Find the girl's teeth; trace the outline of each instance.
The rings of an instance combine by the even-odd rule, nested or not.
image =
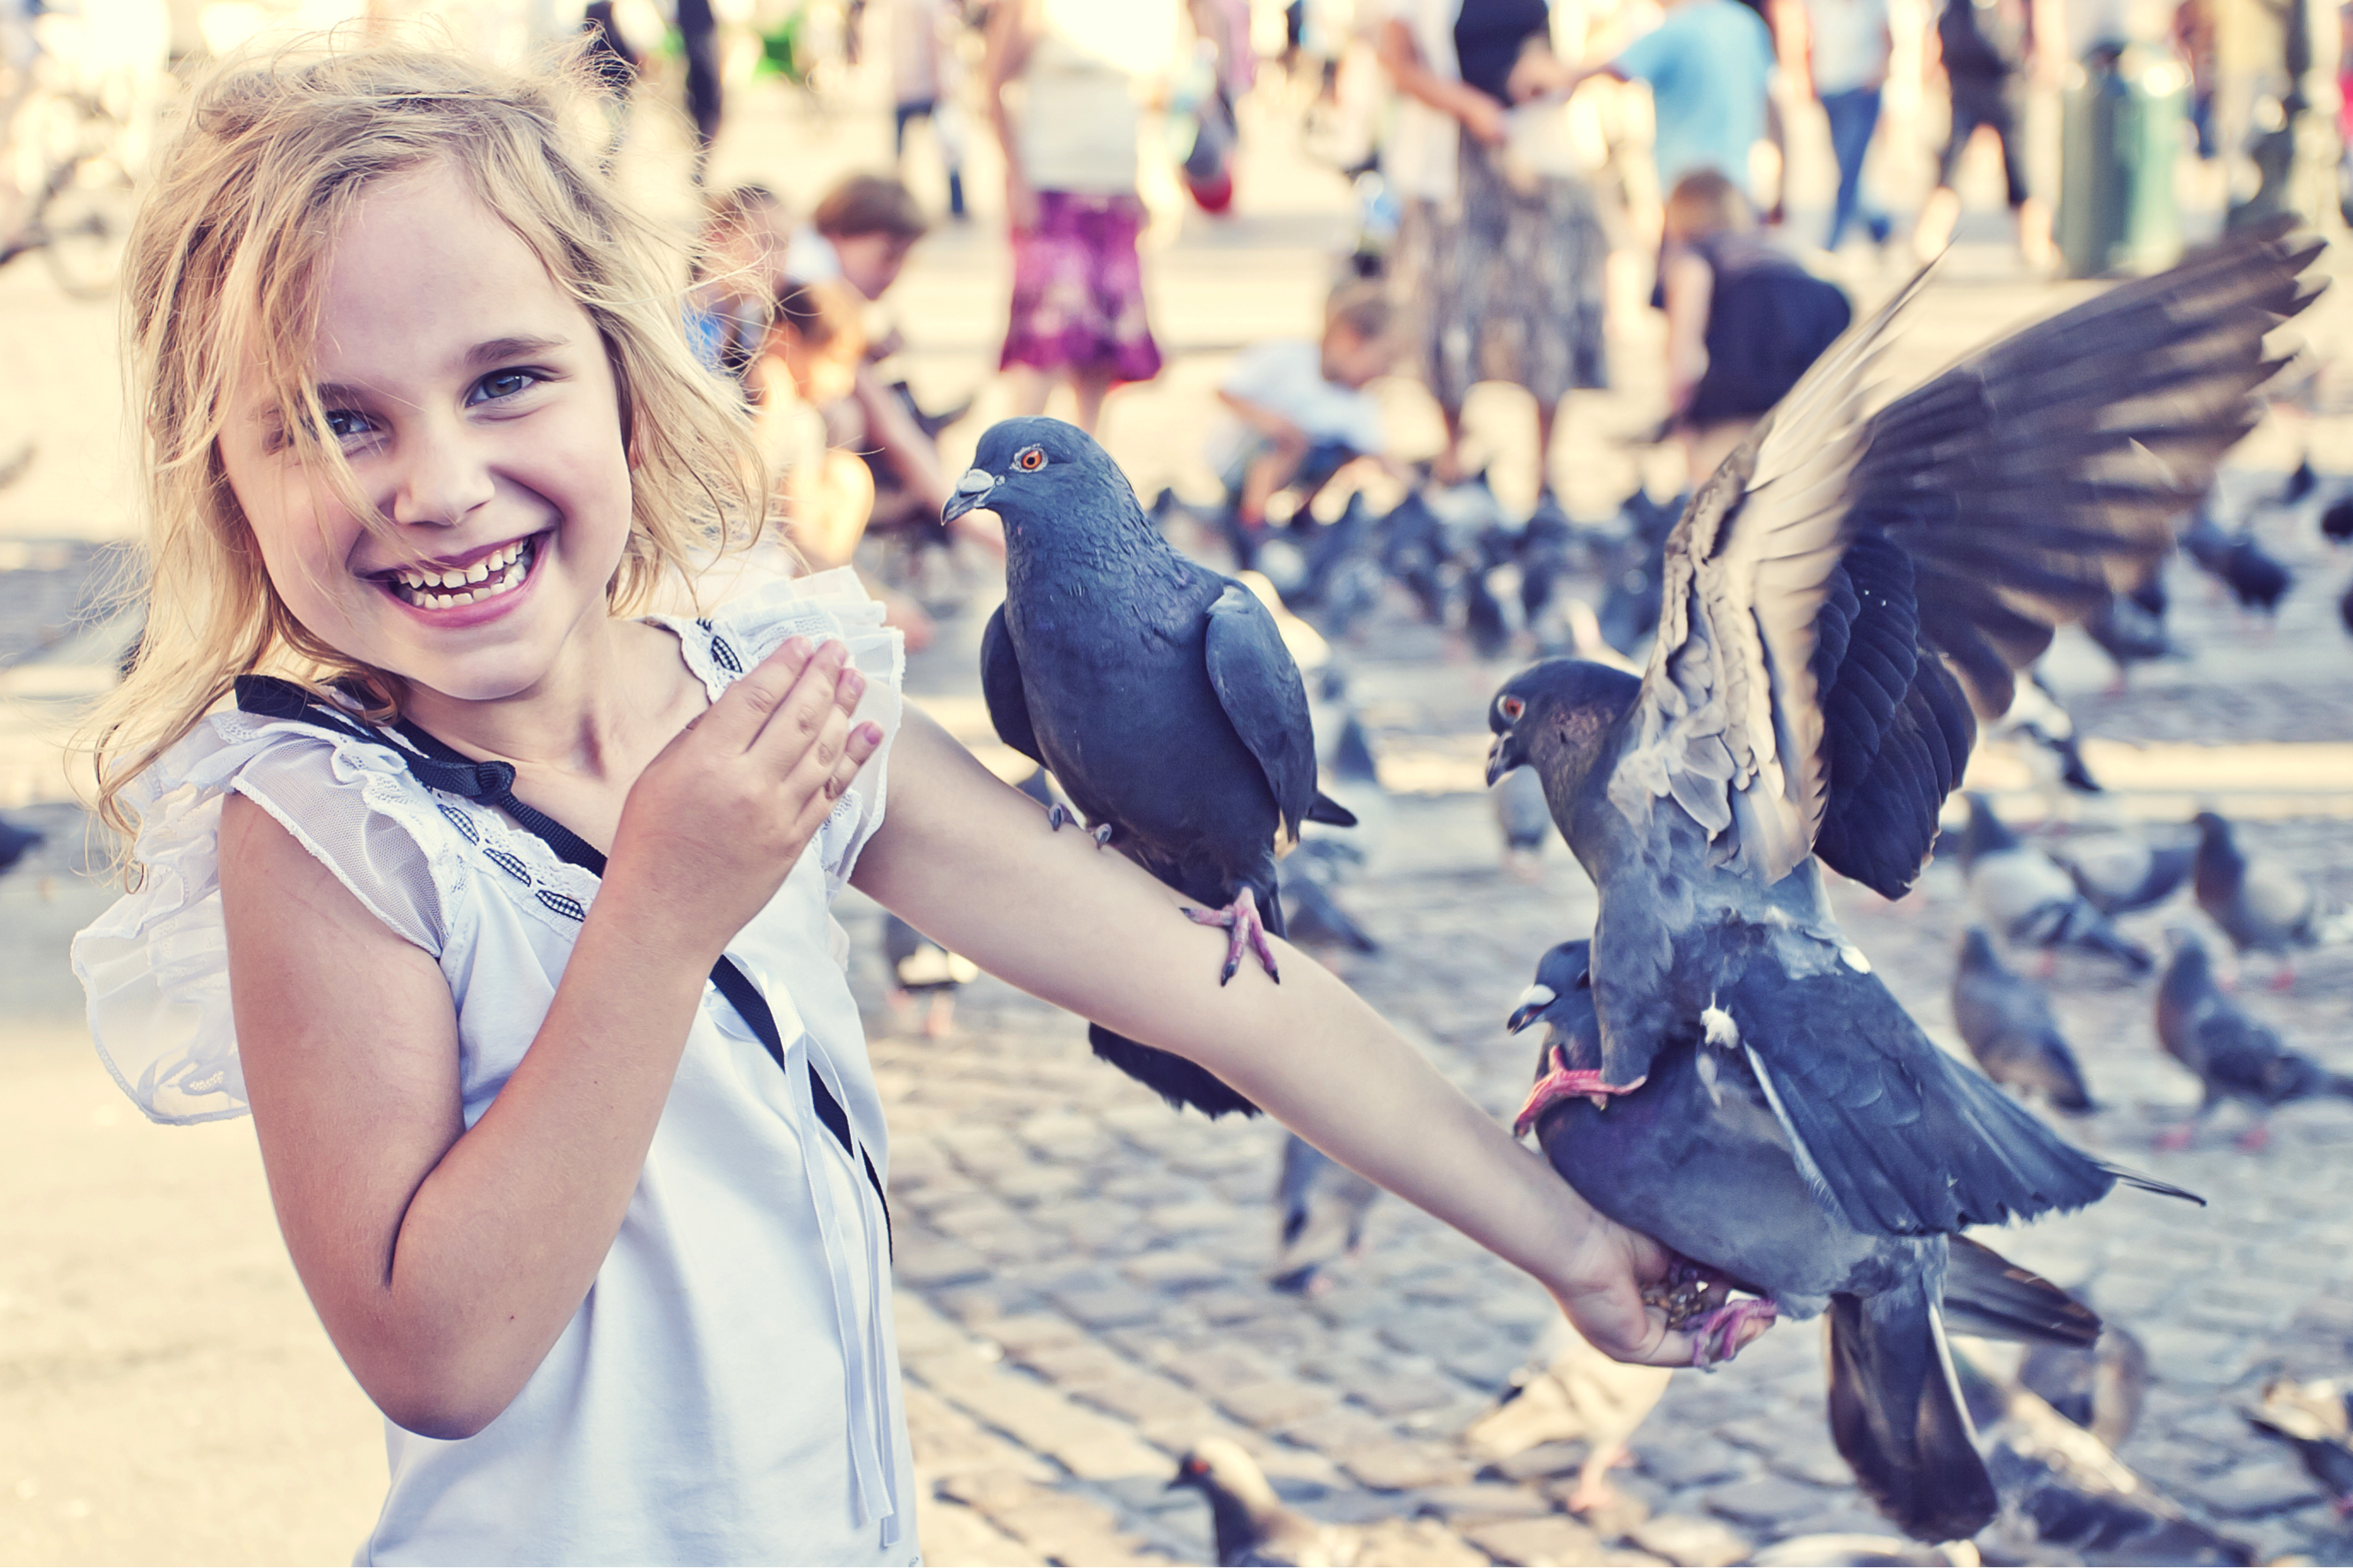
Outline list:
[[[468,569],[439,573],[401,572],[396,578],[409,602],[418,607],[432,609],[452,608],[497,595],[519,586],[528,574],[524,542],[519,542],[497,551]],[[458,591],[435,593],[436,589]]]

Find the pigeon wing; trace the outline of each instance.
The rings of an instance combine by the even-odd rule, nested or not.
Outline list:
[[[1001,741],[1043,766],[1047,766],[1034,731],[1018,657],[1006,624],[1004,608],[1000,605],[986,625],[981,651],[981,670],[984,697],[992,725]]]
[[[1311,720],[1303,683],[1270,611],[1240,584],[1230,584],[1209,608],[1206,642],[1207,670],[1220,705],[1246,746],[1261,764],[1278,807],[1285,837],[1293,839],[1316,802],[1316,771]]]
[[[1835,344],[1696,494],[1666,545],[1660,633],[1609,785],[1611,801],[1639,826],[1665,800],[1709,831],[1719,859],[1769,885],[1812,855],[1892,898],[1910,886],[1934,841],[1937,809],[1958,778],[1980,716],[2000,716],[2015,693],[2010,671],[2041,655],[2057,624],[2087,616],[2168,548],[2172,520],[2209,488],[2219,455],[2253,423],[2250,392],[2272,372],[2263,335],[2309,300],[2297,279],[2318,251],[2275,225],[2234,238],[2165,274],[2123,285],[1978,353],[1867,417],[1871,374],[1926,273]]]

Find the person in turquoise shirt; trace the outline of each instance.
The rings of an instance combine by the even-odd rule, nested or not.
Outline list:
[[[1558,79],[1542,82],[1539,90],[1567,90],[1588,77],[1603,73],[1648,84],[1653,95],[1655,122],[1654,153],[1661,192],[1671,191],[1684,175],[1707,169],[1721,173],[1756,200],[1750,168],[1750,148],[1765,135],[1767,91],[1776,62],[1772,39],[1758,13],[1735,0],[1667,0],[1663,19],[1656,28],[1636,39],[1608,64],[1561,72]]]

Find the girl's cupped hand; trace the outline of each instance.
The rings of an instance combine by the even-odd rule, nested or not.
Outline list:
[[[772,900],[816,833],[883,740],[880,724],[850,722],[867,684],[837,638],[816,644],[797,636],[735,682],[649,763],[627,795],[607,874],[607,887],[625,881],[642,915],[667,942],[682,946],[702,964],[714,963],[725,944]]]

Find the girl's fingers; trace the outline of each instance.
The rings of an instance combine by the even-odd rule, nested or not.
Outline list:
[[[748,750],[777,708],[786,701],[810,662],[812,646],[809,639],[796,635],[732,684],[697,721],[698,730],[733,752]]]
[[[828,639],[809,656],[788,691],[768,711],[746,750],[780,776],[788,773],[829,720],[839,721],[843,717],[836,704],[847,651],[838,639]]]
[[[880,748],[883,732],[881,725],[870,721],[857,726],[850,731],[841,755],[825,784],[823,793],[827,803],[839,800],[854,783],[859,773]]]

